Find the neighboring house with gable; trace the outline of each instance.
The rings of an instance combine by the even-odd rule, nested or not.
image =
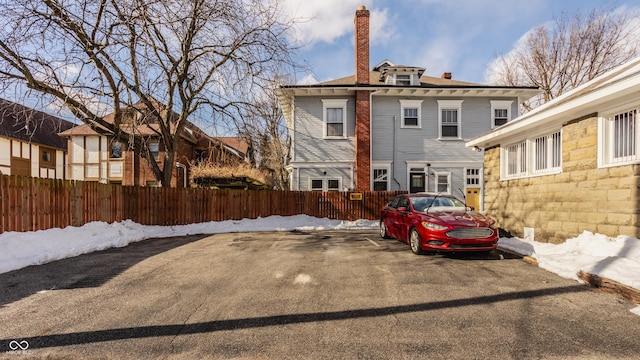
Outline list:
[[[75,127],[74,123],[59,118],[4,99],[0,99],[0,173],[7,175],[17,175],[56,179],[66,179],[67,140],[59,136],[58,133]]]
[[[91,181],[98,181],[104,183],[115,183],[127,186],[160,186],[144,157],[137,156],[128,145],[108,136],[100,135],[88,125],[84,124],[63,132],[61,136],[68,138],[69,148],[69,178],[76,180]],[[243,161],[243,156],[240,152],[221,141],[207,135],[190,121],[179,136],[179,141],[175,157],[175,169],[172,174],[171,187],[188,187],[190,182],[190,167],[204,161],[219,165],[228,164],[233,164]],[[154,157],[162,169],[164,158],[163,153],[165,149],[157,130],[160,124],[154,123],[142,123],[135,126],[135,133],[146,137]],[[140,123],[134,120],[143,115],[142,103],[135,104],[136,109],[123,109],[125,121],[128,125]],[[113,114],[108,114],[103,118],[109,122],[113,122]]]
[[[508,122],[519,113],[519,103],[540,93],[535,87],[518,87],[489,86],[454,80],[449,72],[439,77],[424,76],[425,68],[412,66],[397,65],[389,61],[383,61],[370,70],[369,57],[369,11],[362,5],[355,13],[355,75],[313,85],[292,85],[279,87],[278,96],[292,140],[291,157],[289,165],[291,190],[343,191],[395,190],[444,192],[467,198],[467,202],[478,209],[482,209],[483,155],[465,147],[465,139],[470,139]]]
[[[640,110],[640,58],[636,58],[519,117],[506,125],[468,141],[466,146],[484,148],[485,184],[485,210],[498,219],[500,226],[516,235],[541,241],[558,243],[577,236],[585,230],[610,236],[625,235],[640,237],[640,132],[638,118]]]

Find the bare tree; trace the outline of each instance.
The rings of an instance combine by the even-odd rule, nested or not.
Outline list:
[[[25,86],[31,91],[57,100],[76,117],[100,134],[122,141],[145,159],[157,179],[169,187],[179,136],[194,115],[209,114],[210,118],[225,119],[236,116],[244,107],[252,105],[242,101],[248,93],[271,78],[285,64],[291,65],[290,54],[293,49],[286,35],[292,24],[283,18],[276,1],[248,0],[0,0],[0,81],[5,88]],[[159,137],[165,150],[161,169],[148,146],[149,133]],[[128,118],[132,112],[136,123],[132,125]]]
[[[578,12],[571,16],[565,14],[554,20],[552,24],[538,26],[526,35],[520,45],[506,55],[496,58],[490,70],[490,76],[497,85],[524,86],[538,86],[542,91],[541,97],[525,104],[525,109],[529,110],[537,105],[545,103],[558,96],[637,56],[638,52],[638,43],[637,39],[640,22],[639,14],[631,15],[621,11],[595,9],[585,13]]]
[[[276,97],[275,90],[277,79],[273,81],[272,86],[264,88],[264,92],[251,101],[255,105],[236,122],[238,133],[249,146],[250,151],[254,151],[249,156],[255,166],[262,171],[267,173],[275,189],[282,190],[288,189],[288,172],[285,167],[289,164],[291,140],[284,122],[284,118]]]

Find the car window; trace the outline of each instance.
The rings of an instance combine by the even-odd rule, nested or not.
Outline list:
[[[398,207],[398,203],[400,199],[401,198],[395,198],[387,205],[391,208],[396,208]]]
[[[460,207],[464,208],[465,206],[462,202],[455,198],[445,197],[439,197],[434,200],[433,206],[440,207]]]
[[[409,206],[409,200],[407,198],[403,197],[399,200],[398,204],[398,208],[403,207],[408,208]]]
[[[433,198],[427,197],[417,197],[411,199],[412,207],[413,205],[414,210],[419,212],[423,211],[431,205],[433,201]]]

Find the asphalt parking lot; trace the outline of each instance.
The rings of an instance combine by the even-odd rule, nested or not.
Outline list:
[[[376,231],[352,231],[241,233],[149,240],[119,248],[0,274],[0,358],[93,359],[380,359],[489,359],[633,359],[640,355],[640,318],[629,311],[635,305],[617,296],[595,291],[574,281],[563,279],[510,255],[413,255],[406,244],[379,238]]]

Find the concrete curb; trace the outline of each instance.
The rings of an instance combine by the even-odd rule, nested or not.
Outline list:
[[[622,296],[626,299],[630,300],[637,304],[640,304],[640,290],[627,286],[610,279],[604,278],[581,271],[576,275],[588,285],[593,288],[601,290],[610,293]],[[497,250],[517,256],[522,257],[522,260],[533,265],[538,266],[538,262],[535,258],[502,248],[499,246]]]

